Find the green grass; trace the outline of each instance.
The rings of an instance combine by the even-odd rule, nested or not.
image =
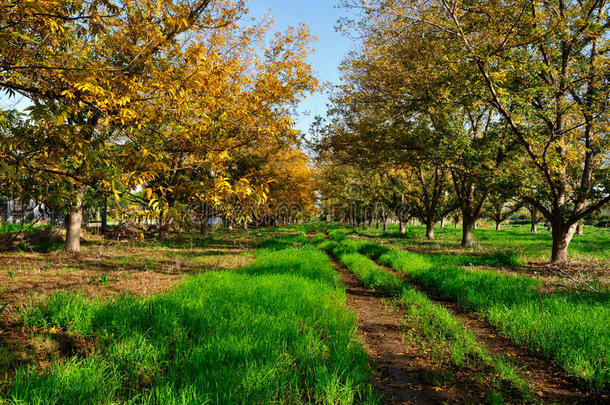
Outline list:
[[[262,249],[267,249],[278,250],[287,248],[292,246],[295,244],[305,244],[309,243],[309,242],[304,231],[298,230],[296,232],[284,235],[270,237],[263,240],[257,246]]]
[[[22,315],[27,326],[45,329],[55,326],[73,333],[97,336],[101,343],[95,352],[86,358],[77,356],[55,361],[50,369],[44,371],[33,368],[20,368],[13,383],[3,395],[9,402],[43,404],[120,403],[182,404],[223,403],[321,403],[332,404],[375,403],[367,357],[357,336],[354,316],[343,308],[345,294],[326,256],[312,245],[259,250],[255,263],[238,271],[207,273],[190,278],[166,294],[146,299],[122,296],[110,301],[91,301],[78,294],[58,293],[32,307]]]
[[[443,357],[449,357],[450,362],[456,367],[470,370],[475,369],[482,378],[487,380],[492,388],[487,394],[490,403],[503,401],[504,391],[527,401],[533,399],[530,389],[525,378],[521,375],[517,366],[506,356],[495,356],[479,343],[475,335],[447,310],[443,307],[432,302],[423,294],[411,288],[404,288],[398,300],[405,309],[405,323],[411,327],[406,334],[407,340],[425,350],[430,350],[429,355],[438,362],[442,362]],[[476,375],[469,377],[476,384]],[[442,380],[434,383],[442,384]]]
[[[473,231],[476,246],[482,249],[497,251],[509,251],[521,257],[531,259],[549,260],[551,255],[552,237],[550,232],[543,226],[539,226],[539,233],[531,233],[528,225],[504,225],[499,232],[490,227],[477,229]],[[424,238],[425,228],[421,226],[407,226],[405,235],[401,235],[398,231],[398,225],[391,225],[387,233],[374,229],[356,230],[357,233],[369,236],[379,236],[390,237],[397,240],[404,240],[415,246],[443,249],[457,247],[461,240],[461,228],[454,228],[452,224],[448,224],[445,228],[435,227],[435,240],[431,241]],[[584,236],[574,236],[569,248],[569,254],[572,259],[579,260],[587,260],[594,259],[610,264],[610,229],[584,226]]]
[[[335,257],[344,265],[357,275],[365,286],[373,289],[377,289],[385,291],[389,293],[397,293],[400,289],[403,283],[396,276],[389,273],[375,264],[372,260],[354,250],[351,246],[335,241],[328,241],[321,244],[321,247]]]
[[[385,270],[370,259],[355,250],[364,243],[349,239],[343,239],[339,242],[335,241],[327,241],[321,246],[335,256],[360,279],[365,286],[395,295],[404,312],[406,324],[410,327],[406,333],[409,342],[416,345],[435,361],[442,366],[447,356],[453,366],[476,371],[493,386],[492,392],[487,393],[490,401],[502,398],[502,392],[508,391],[526,400],[532,399],[526,380],[520,375],[516,366],[506,357],[498,357],[493,355],[484,347],[479,344],[475,335],[469,330],[445,308],[430,301],[427,297]],[[434,384],[440,385],[451,380],[451,376],[447,376],[446,371],[440,381],[429,381]]]
[[[344,239],[351,231],[343,229],[335,229],[328,231],[329,240],[336,241],[340,241]]]
[[[17,232],[30,233],[40,230],[46,230],[50,229],[50,225],[34,225],[26,223],[27,224],[18,224],[6,222],[2,222],[4,223],[0,223],[0,235],[4,234],[8,234]]]
[[[406,273],[417,283],[442,297],[456,302],[465,309],[483,313],[491,323],[517,343],[528,347],[532,352],[541,353],[552,358],[570,374],[579,379],[590,388],[596,390],[607,390],[610,372],[610,293],[565,293],[545,294],[538,291],[539,281],[526,277],[502,274],[492,271],[459,267],[459,261],[451,256],[421,254],[397,249],[390,249],[371,242],[355,242],[359,250],[384,264]]]

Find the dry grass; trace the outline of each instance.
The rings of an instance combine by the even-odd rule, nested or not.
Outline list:
[[[16,251],[0,253],[0,305],[9,304],[2,317],[15,313],[17,306],[26,304],[34,299],[60,290],[79,291],[88,296],[106,298],[126,293],[142,296],[162,292],[186,276],[209,271],[233,269],[247,265],[254,260],[252,248],[257,238],[244,234],[230,234],[222,233],[206,239],[178,237],[171,241],[162,243],[152,239],[143,242],[107,240],[97,235],[86,235],[81,254],[69,255],[60,250],[48,253]]]

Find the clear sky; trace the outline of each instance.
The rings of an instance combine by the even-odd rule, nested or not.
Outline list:
[[[352,47],[352,41],[334,30],[339,18],[346,15],[346,11],[337,7],[337,0],[309,0],[305,1],[289,0],[250,0],[248,6],[253,17],[260,18],[270,11],[275,23],[274,29],[281,32],[289,26],[296,26],[302,23],[308,23],[312,33],[319,38],[313,45],[315,51],[309,58],[309,62],[312,66],[320,82],[338,83],[339,79],[338,66]],[[297,128],[304,132],[308,131],[310,124],[316,115],[324,116],[326,111],[327,95],[320,90],[303,101],[299,107],[299,114],[295,118]]]

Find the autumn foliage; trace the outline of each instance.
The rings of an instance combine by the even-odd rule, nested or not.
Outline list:
[[[31,104],[25,115],[7,111],[3,113],[4,130],[0,142],[4,190],[43,202],[49,207],[69,213],[66,251],[78,251],[83,207],[89,199],[110,198],[117,215],[157,221],[163,238],[172,224],[186,225],[193,216],[195,207],[210,206],[221,215],[243,221],[250,219],[250,208],[287,195],[271,196],[273,177],[260,182],[257,167],[245,171],[233,170],[244,153],[272,142],[283,155],[299,147],[291,116],[292,106],[317,85],[306,59],[312,39],[306,26],[291,28],[282,33],[272,33],[272,21],[250,21],[244,1],[215,0],[161,1],[106,1],[38,1],[25,2],[3,1],[0,9],[2,22],[0,84],[7,94],[24,96]],[[307,161],[296,160],[296,166],[306,171]]]

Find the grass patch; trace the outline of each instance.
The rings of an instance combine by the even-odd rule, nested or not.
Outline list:
[[[537,233],[530,233],[530,225],[504,225],[500,231],[496,231],[491,227],[481,227],[473,231],[474,244],[483,250],[500,251],[507,251],[524,258],[548,261],[551,255],[552,239],[551,231],[540,225]],[[438,225],[435,229],[435,240],[429,240],[425,238],[425,227],[414,225],[406,226],[406,234],[399,234],[397,225],[392,223],[388,232],[372,229],[362,229],[352,231],[360,235],[377,237],[381,236],[406,241],[411,245],[420,247],[424,249],[453,249],[460,244],[462,233],[461,227],[455,228],[450,225],[442,228]],[[606,264],[610,263],[610,229],[590,226],[584,226],[584,236],[576,235],[571,242],[569,250],[571,259],[579,260],[589,260],[594,259]]]
[[[403,283],[396,276],[389,273],[375,264],[371,259],[359,253],[349,245],[343,242],[327,241],[320,246],[335,257],[344,265],[356,274],[356,275],[366,287],[377,290],[381,290],[390,293],[397,293],[400,289]]]
[[[402,308],[406,308],[405,313],[405,321],[410,327],[406,334],[407,340],[420,349],[427,352],[436,363],[442,365],[447,361],[455,367],[465,369],[474,369],[478,371],[469,378],[476,382],[476,373],[492,387],[487,394],[489,403],[503,403],[504,392],[527,401],[532,400],[533,397],[526,381],[520,374],[516,365],[507,356],[494,356],[485,348],[479,344],[475,335],[469,330],[445,308],[432,302],[423,294],[411,288],[404,288],[399,298]],[[433,382],[442,386],[442,381]]]
[[[469,330],[445,308],[430,301],[427,297],[385,270],[363,254],[358,253],[355,249],[362,246],[361,242],[344,238],[341,242],[329,241],[323,247],[334,255],[361,280],[365,286],[384,291],[397,296],[397,300],[404,311],[406,323],[409,327],[406,333],[407,340],[432,359],[441,371],[446,367],[448,361],[454,367],[466,369],[474,369],[479,377],[493,388],[487,393],[489,402],[502,401],[504,391],[528,401],[533,398],[525,380],[519,373],[517,367],[506,357],[498,357],[493,355],[485,348],[479,344],[475,335]],[[436,373],[439,381],[429,381],[436,385],[450,384],[452,377],[446,374],[446,369],[444,373]]]
[[[167,294],[144,299],[124,295],[106,302],[91,300],[77,294],[57,293],[23,313],[25,325],[46,329],[56,327],[76,333],[97,335],[101,344],[93,354],[85,358],[74,357],[54,362],[50,369],[42,371],[32,367],[19,369],[13,383],[3,395],[14,403],[67,404],[133,402],[155,404],[222,403],[321,403],[332,404],[375,403],[366,356],[357,336],[354,316],[343,308],[345,295],[326,256],[312,246],[260,250],[254,264],[234,272],[207,273],[190,278]]]
[[[14,233],[18,232],[27,233],[31,233],[42,230],[50,230],[52,226],[46,225],[33,225],[28,223],[24,224],[19,224],[7,222],[2,222],[0,225],[0,235]]]
[[[417,283],[443,297],[456,302],[466,309],[483,313],[491,323],[517,343],[528,347],[532,352],[541,353],[552,358],[570,374],[582,381],[588,388],[595,390],[607,390],[610,373],[610,293],[565,293],[545,294],[538,291],[539,281],[526,277],[502,274],[492,271],[467,269],[458,266],[459,261],[450,256],[420,254],[399,249],[390,249],[374,243],[356,241],[360,252],[369,255],[384,264],[406,273]]]

